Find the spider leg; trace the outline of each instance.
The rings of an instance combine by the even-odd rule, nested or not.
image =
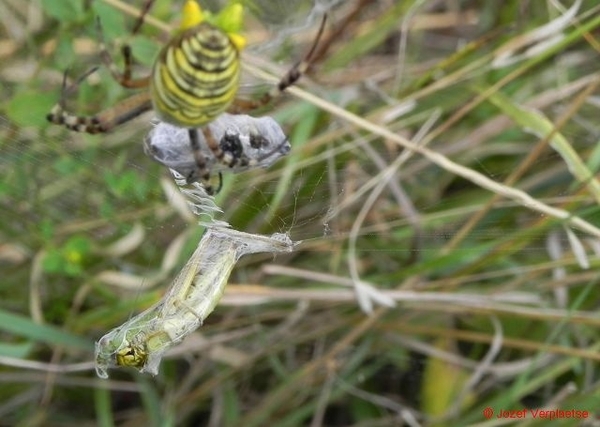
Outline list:
[[[97,132],[105,132],[109,131],[113,128],[129,121],[139,116],[144,113],[153,109],[151,97],[148,92],[140,92],[129,97],[121,101],[115,106],[105,110],[95,115],[97,127]],[[84,130],[89,133],[95,133],[88,130]]]
[[[130,44],[123,45],[121,49],[121,53],[124,59],[124,69],[122,74],[116,65],[106,46],[106,45],[100,20],[98,16],[97,21],[97,30],[99,35],[100,45],[100,55],[103,62],[108,69],[115,80],[125,88],[141,88],[149,86],[150,76],[136,79],[132,79],[133,56]],[[148,14],[155,0],[147,0],[141,10],[141,12],[130,34],[135,36],[139,31],[145,20],[146,15]]]
[[[70,86],[67,85],[68,75],[68,68],[63,74],[61,93],[58,103],[54,105],[49,114],[47,114],[46,118],[49,122],[60,125],[64,125],[69,121],[69,117],[74,116],[66,111],[66,100],[72,93],[76,91],[80,84],[98,69],[99,67],[96,66],[91,68],[83,74]]]
[[[243,147],[239,137],[239,135],[231,134],[225,131],[225,133],[219,142],[219,145],[224,154],[221,163],[222,163],[231,168],[236,166],[242,164],[241,158],[244,156]]]
[[[87,79],[90,75],[97,71],[99,67],[97,66],[91,68],[79,77],[77,79],[71,86],[67,86],[68,74],[68,69],[64,72],[62,84],[61,89],[61,95],[59,101],[60,106],[64,108],[66,106],[66,102],[67,98],[73,94],[77,90],[81,83]]]
[[[210,169],[207,164],[206,159],[199,140],[198,129],[194,128],[188,130],[191,148],[197,168],[197,172],[195,172],[193,177],[188,177],[188,181],[196,177],[200,179],[207,193],[211,195],[217,194],[222,185],[222,177],[220,182],[220,184],[216,191],[215,191],[210,183]],[[224,155],[208,126],[201,129],[207,146],[211,151],[217,160],[221,159]]]
[[[80,84],[99,68],[93,67],[77,79],[71,86],[67,86],[68,71],[64,72],[61,95],[59,101],[52,109],[46,117],[48,121],[55,124],[62,125],[73,131],[90,133],[91,134],[106,132],[118,125],[126,122],[153,108],[149,93],[145,92],[139,93],[128,98],[122,101],[115,106],[92,116],[79,116],[71,113],[66,110],[66,101],[67,97],[77,90]]]
[[[317,35],[309,51],[302,60],[296,63],[280,81],[275,89],[275,93],[270,95],[267,93],[267,103],[269,101],[283,91],[297,82],[306,72],[312,64],[312,57],[318,45],[324,31],[327,15],[324,15],[321,22]]]
[[[63,125],[71,130],[93,134],[106,132],[117,126],[130,120],[153,108],[149,92],[136,94],[122,101],[115,106],[90,117],[75,115],[66,111],[66,98],[75,91],[83,81],[99,68],[94,67],[79,77],[73,85],[67,88],[67,71],[63,78],[63,85],[60,99],[47,116],[47,120],[56,124]],[[124,59],[124,71],[120,71],[114,62],[106,46],[101,23],[98,16],[96,22],[99,40],[100,58],[115,80],[122,86],[126,88],[143,88],[149,86],[150,76],[137,79],[132,79],[133,56],[129,45],[125,45],[121,48]],[[148,0],[139,19],[143,23],[143,18],[147,13],[154,0]],[[140,24],[138,22],[135,29],[137,31]]]
[[[144,5],[141,10],[141,12],[131,32],[133,36],[134,35],[137,34],[144,22],[146,16],[149,12],[154,3],[155,0],[146,0],[145,4]]]
[[[264,154],[255,160],[256,163],[259,163],[268,158],[276,154],[282,152],[282,148],[288,144],[289,142],[288,138],[286,136],[286,138],[271,150],[268,152]],[[284,152],[289,152],[289,149]]]
[[[122,86],[126,88],[143,88],[149,86],[150,76],[134,79],[132,78],[133,58],[131,47],[126,43],[121,49],[124,60],[124,69],[122,73],[117,66],[108,50],[105,40],[100,19],[98,16],[96,19],[96,24],[99,40],[100,58],[111,74],[114,79]]]
[[[202,130],[204,138],[208,147],[212,153],[216,161],[230,168],[238,166],[247,166],[253,164],[254,160],[250,159],[245,155],[243,146],[238,135],[228,135],[227,133],[217,142],[209,128],[205,126]],[[261,138],[260,134],[257,138]]]
[[[223,177],[221,172],[219,170],[218,174],[219,180],[219,184],[217,188],[214,192],[214,194],[218,194],[221,190],[223,185]]]
[[[116,105],[92,116],[79,116],[66,111],[63,100],[56,104],[47,116],[47,120],[55,124],[63,125],[70,130],[92,134],[103,133],[111,130],[115,127],[128,121],[152,109],[152,104],[149,93],[143,92],[134,95],[122,101]]]
[[[269,103],[274,99],[281,95],[287,88],[295,84],[306,72],[312,64],[312,58],[315,52],[324,31],[327,15],[324,15],[322,20],[316,37],[309,51],[302,60],[298,62],[283,76],[275,87],[257,100],[235,99],[229,112],[233,114],[238,114],[261,107]]]
[[[283,147],[288,143],[287,137],[281,142],[269,151],[258,157],[254,158],[248,157],[244,151],[244,147],[239,135],[235,134],[229,134],[226,132],[219,142],[220,147],[224,154],[221,163],[230,168],[241,167],[239,168],[252,167],[258,164],[277,153],[281,152]],[[252,148],[257,149],[270,145],[270,143],[262,134],[249,134],[250,139],[249,143]]]
[[[257,161],[248,157],[244,152],[244,148],[239,135],[235,134],[230,134],[226,132],[219,141],[219,147],[222,153],[217,159],[222,164],[230,168],[252,166],[257,163]]]
[[[202,132],[206,145],[211,152],[217,162],[231,168],[238,166],[245,167],[256,163],[256,161],[247,157],[244,153],[242,144],[238,137],[225,135],[218,143],[208,127],[203,127]],[[189,129],[189,134],[190,144],[197,170],[192,175],[188,177],[188,182],[198,178],[202,183],[206,191],[210,195],[216,194],[221,190],[223,181],[221,172],[218,173],[219,179],[219,185],[215,190],[210,182],[211,175],[202,147],[198,138],[198,129]]]

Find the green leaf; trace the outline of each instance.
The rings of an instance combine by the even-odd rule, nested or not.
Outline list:
[[[223,424],[227,426],[232,426],[239,425],[240,416],[241,410],[241,404],[239,395],[233,383],[231,382],[227,382],[223,384],[223,409],[224,407],[223,416]]]
[[[91,251],[91,241],[85,236],[78,235],[70,238],[67,242],[64,247],[64,251],[67,257],[75,262],[81,262],[81,259],[88,255]]]
[[[56,250],[52,250],[47,252],[42,262],[42,266],[44,271],[48,273],[62,273],[64,270],[63,265],[64,267],[64,260],[61,253]]]
[[[107,389],[103,388],[96,388],[94,391],[94,400],[96,412],[96,417],[97,425],[103,427],[113,427],[114,425],[113,410],[111,404],[111,393]]]
[[[88,351],[92,351],[93,344],[88,340],[61,330],[53,326],[37,324],[27,317],[1,310],[0,311],[0,330],[35,341],[46,343],[52,345],[63,345],[70,348]]]
[[[45,219],[40,222],[39,227],[39,231],[41,236],[44,241],[50,241],[54,235],[55,233],[55,227],[53,223],[49,220]]]
[[[102,32],[107,41],[122,37],[130,32],[129,31],[126,26],[124,17],[122,13],[116,13],[114,8],[106,3],[97,1],[92,3],[92,7],[95,15],[100,19],[100,23],[102,28]]]
[[[78,65],[79,58],[74,50],[73,43],[73,36],[63,33],[58,35],[56,48],[53,54],[54,61],[60,71],[63,72],[75,64]],[[55,102],[58,101],[58,93],[55,100]],[[56,89],[60,91],[60,86]]]
[[[467,371],[458,366],[436,357],[430,357],[426,362],[421,392],[422,410],[427,414],[434,417],[444,415],[454,405],[469,376]],[[441,338],[435,343],[435,347],[443,351],[448,351],[455,344],[449,339]],[[461,397],[464,399],[460,403],[461,408],[466,406],[474,397],[470,394]]]
[[[25,90],[15,95],[12,99],[8,101],[6,108],[6,113],[10,119],[20,126],[30,126],[41,127],[47,125],[46,116],[57,101],[56,93],[43,93],[33,90]]]
[[[0,355],[5,356],[24,359],[31,351],[34,345],[30,342],[25,342],[21,343],[0,343]]]
[[[83,266],[85,262],[92,250],[92,243],[86,236],[72,236],[60,249],[49,249],[42,263],[43,268],[46,272],[58,274],[65,274],[74,277],[81,275],[84,271]]]
[[[52,17],[57,19],[63,23],[77,22],[84,14],[83,7],[83,3],[79,0],[42,0],[42,7],[47,14]]]
[[[66,157],[61,157],[56,160],[53,165],[53,169],[59,173],[63,176],[67,176],[76,173],[85,167],[81,160],[73,157],[68,157],[64,156]]]
[[[490,95],[488,99],[504,113],[506,114],[527,132],[533,134],[541,139],[545,138],[549,138],[549,145],[562,157],[570,172],[580,183],[586,185],[588,190],[600,205],[600,182],[588,168],[568,139],[562,133],[555,131],[554,123],[541,112],[530,108],[521,106],[511,100],[499,92]]]
[[[158,54],[160,47],[155,40],[142,36],[138,36],[133,38],[131,42],[132,52],[134,57],[136,61],[146,66],[150,69],[154,63]]]
[[[587,160],[587,165],[591,172],[597,173],[600,169],[600,143],[596,142],[593,146],[593,148]]]

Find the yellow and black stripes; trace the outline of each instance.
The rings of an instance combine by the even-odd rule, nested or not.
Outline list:
[[[47,120],[52,123],[65,126],[67,129],[78,132],[83,132],[91,134],[95,134],[108,132],[121,124],[125,123],[142,114],[152,109],[152,103],[149,95],[146,91],[134,95],[122,101],[115,106],[93,116],[83,116],[72,114],[65,110],[62,103],[56,104],[47,116]]]
[[[151,95],[155,111],[161,119],[172,124],[184,127],[199,127],[208,123],[228,109],[235,98],[239,85],[240,68],[238,48],[232,42],[226,33],[208,23],[202,23],[197,26],[186,30],[173,39],[162,50],[154,66],[150,83],[151,87]]]

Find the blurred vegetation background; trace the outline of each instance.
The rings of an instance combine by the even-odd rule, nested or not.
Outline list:
[[[234,271],[224,299],[202,328],[173,350],[154,378],[126,370],[112,370],[110,380],[97,379],[93,370],[93,342],[103,334],[157,301],[194,249],[202,233],[165,169],[144,155],[141,142],[151,126],[150,114],[100,136],[79,135],[46,123],[45,116],[59,99],[64,70],[74,78],[100,63],[94,17],[100,16],[110,49],[117,61],[122,44],[132,44],[138,75],[145,75],[167,34],[149,21],[134,38],[129,34],[143,0],[0,0],[0,173],[0,267],[0,426],[301,426],[499,425],[501,419],[486,420],[483,412],[529,408],[590,411],[588,419],[518,420],[519,425],[598,425],[599,296],[600,190],[596,175],[600,164],[598,107],[600,7],[596,1],[355,0],[342,2],[253,1],[246,22],[251,45],[243,60],[251,69],[242,89],[248,97],[270,86],[256,68],[280,77],[310,46],[321,13],[327,11],[329,19],[317,60],[301,87],[261,113],[274,116],[288,133],[293,152],[269,170],[224,175],[224,187],[216,200],[235,229],[258,233],[287,232],[302,243],[291,255],[245,257]],[[70,110],[91,115],[128,96],[101,66],[69,100]],[[157,0],[150,15],[161,23],[176,23],[183,0]],[[359,307],[353,285],[379,301],[397,301],[392,309],[375,304],[369,316]]]

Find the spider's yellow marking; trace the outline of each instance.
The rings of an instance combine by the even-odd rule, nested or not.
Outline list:
[[[243,26],[243,8],[242,4],[235,2],[226,5],[217,15],[213,16],[209,13],[204,11],[195,0],[187,0],[182,11],[182,19],[179,27],[179,31],[184,31],[200,24],[205,21],[227,33],[233,43],[240,51],[245,47],[247,42],[245,37],[240,34]]]
[[[194,27],[204,21],[205,17],[203,12],[198,3],[194,0],[187,0],[183,7],[182,14],[182,19],[180,25],[180,30],[186,30]]]

